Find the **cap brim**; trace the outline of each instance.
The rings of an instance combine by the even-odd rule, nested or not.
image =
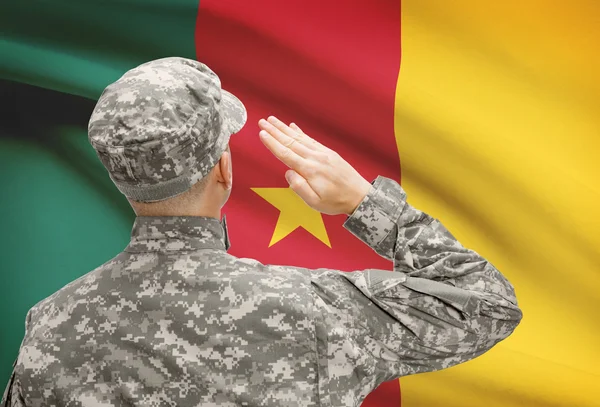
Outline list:
[[[231,135],[241,131],[247,120],[247,112],[242,102],[234,95],[222,89],[221,92],[222,94],[221,107],[224,120],[228,127]]]

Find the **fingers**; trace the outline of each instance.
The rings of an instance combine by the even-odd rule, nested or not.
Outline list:
[[[281,144],[295,152],[297,154],[303,157],[308,157],[312,151],[308,147],[300,143],[299,140],[300,135],[294,132],[292,136],[281,130],[273,124],[263,119],[259,120],[259,127],[263,130],[267,132]]]
[[[297,132],[305,136],[305,142],[304,144],[313,149],[317,150],[321,149],[321,150],[326,148],[326,147],[317,141],[313,139],[304,133],[303,130],[294,123],[290,123],[290,128],[291,128]]]
[[[300,133],[305,134],[295,123],[291,123],[290,126],[291,128]]]
[[[300,131],[299,132],[293,129],[280,120],[273,116],[268,117],[268,123],[269,123],[282,133],[289,137],[294,139],[304,146],[310,149],[314,149],[315,144],[311,141],[314,141],[307,135],[304,132]]]
[[[262,129],[259,133],[261,140],[266,147],[281,161],[289,167],[301,173],[306,169],[306,162],[304,158],[299,155],[291,149],[287,147],[280,142],[268,132]]]

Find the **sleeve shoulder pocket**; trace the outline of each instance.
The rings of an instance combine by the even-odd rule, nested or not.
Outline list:
[[[401,272],[376,269],[369,269],[365,271],[368,287],[372,294],[375,295],[394,287],[405,282],[407,278],[406,274]]]

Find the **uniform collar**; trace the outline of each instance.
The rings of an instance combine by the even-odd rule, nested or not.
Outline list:
[[[230,245],[225,215],[221,222],[217,218],[189,216],[139,216],[135,219],[131,234],[131,239],[125,251],[130,252],[149,252],[180,251],[204,249],[228,250]]]

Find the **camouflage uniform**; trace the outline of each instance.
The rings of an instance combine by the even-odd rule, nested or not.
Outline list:
[[[512,286],[496,268],[477,253],[462,246],[439,221],[409,205],[403,188],[390,178],[378,177],[367,195],[343,226],[395,266],[393,271],[370,269],[350,272],[269,265],[228,254],[229,242],[225,223],[211,217],[136,217],[130,243],[121,254],[35,305],[26,316],[26,333],[3,402],[10,406],[345,406],[356,406],[382,382],[407,375],[443,369],[474,358],[511,334],[522,318]],[[154,186],[177,174],[174,166],[167,178],[156,177]],[[145,199],[171,191],[157,187]],[[173,160],[189,160],[191,155],[179,154]],[[114,180],[125,183],[129,174],[119,178],[110,173]],[[128,162],[126,153],[113,166]],[[124,188],[129,193],[146,193]]]

